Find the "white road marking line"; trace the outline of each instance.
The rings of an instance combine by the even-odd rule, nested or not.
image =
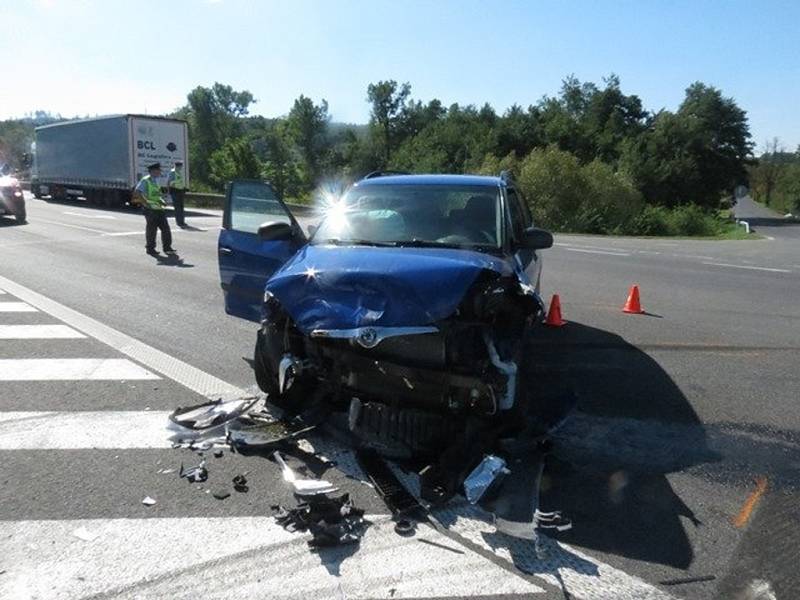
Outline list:
[[[74,212],[70,211],[66,211],[62,213],[66,215],[77,216],[92,219],[107,219],[116,220],[116,216],[107,215],[103,215],[86,213]]]
[[[630,253],[619,252],[615,252],[600,250],[579,249],[579,248],[566,247],[565,250],[569,251],[585,253],[597,254],[619,256],[630,256]]]
[[[4,541],[4,573],[0,581],[0,596],[7,598],[57,597],[67,600],[104,594],[118,598],[164,598],[197,597],[200,589],[205,597],[263,597],[289,599],[322,598],[373,598],[523,596],[545,592],[525,577],[515,575],[422,524],[416,536],[402,537],[393,532],[394,524],[388,516],[366,516],[374,524],[368,528],[355,554],[344,553],[329,562],[307,548],[308,535],[287,532],[270,517],[156,518],[0,521],[0,535]],[[87,543],[72,534],[80,528],[97,537]],[[418,539],[425,539],[437,545],[420,543]]]
[[[0,359],[0,381],[33,381],[96,380],[136,380],[159,379],[158,376],[127,359],[72,359],[49,358],[45,359]]]
[[[734,268],[763,271],[783,273],[792,273],[792,270],[784,269],[752,266],[738,265],[725,263],[711,262],[703,262],[702,264],[706,265],[727,267]]]
[[[0,339],[69,339],[86,338],[83,334],[65,325],[0,325]]]
[[[14,282],[0,275],[0,286],[16,296],[74,328],[104,343],[141,364],[167,377],[204,396],[236,396],[242,394],[243,390],[133,338],[108,326]]]
[[[168,428],[170,413],[165,411],[86,411],[64,412],[26,411],[0,411],[0,450],[30,450],[41,449],[64,450],[99,449],[166,449],[172,447],[171,437],[177,434]]]
[[[37,312],[36,308],[24,302],[0,302],[0,312]]]
[[[714,257],[700,255],[678,254],[673,254],[674,257],[678,257],[697,258],[697,259],[713,261]]]
[[[636,250],[636,252],[641,254],[656,255],[660,255],[663,253],[656,251]]]
[[[109,233],[104,233],[103,236],[114,237],[140,235],[144,236],[144,230],[140,230],[138,231],[121,232]]]
[[[38,222],[51,224],[90,232],[95,233],[101,234],[106,233],[105,231],[87,227],[54,221],[47,220],[39,218],[36,218],[35,221]]]
[[[579,244],[560,243],[556,243],[553,245],[569,248],[590,249],[595,250],[612,251],[614,252],[625,251],[624,248],[613,247],[604,247],[591,245]]]

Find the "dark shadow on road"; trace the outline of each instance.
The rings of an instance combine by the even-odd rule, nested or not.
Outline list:
[[[27,221],[23,222],[19,222],[13,217],[0,216],[0,227],[4,227],[21,226],[27,225],[29,223]]]
[[[195,266],[193,264],[185,263],[183,259],[179,256],[175,254],[161,255],[154,255],[158,266],[168,266],[182,268],[192,268]]]
[[[667,473],[719,459],[708,447],[705,430],[690,403],[672,379],[654,359],[615,334],[571,321],[567,327],[555,329],[541,328],[533,338],[526,367],[533,371],[533,415],[547,407],[548,399],[571,392],[578,398],[577,411],[555,435],[556,445],[543,477],[542,510],[561,510],[574,521],[573,529],[558,536],[560,540],[583,547],[683,569],[692,564],[693,552],[680,517],[686,517],[696,526],[703,526],[694,516],[693,512],[674,491],[666,477]]]

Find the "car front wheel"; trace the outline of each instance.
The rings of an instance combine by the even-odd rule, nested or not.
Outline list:
[[[256,382],[260,390],[267,394],[268,401],[278,407],[285,410],[299,413],[308,405],[313,393],[313,382],[306,380],[295,381],[282,395],[278,390],[278,372],[264,351],[264,336],[260,330],[257,336],[254,353],[253,365]]]

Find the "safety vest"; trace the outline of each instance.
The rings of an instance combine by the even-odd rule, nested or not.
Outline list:
[[[161,190],[160,186],[151,179],[150,175],[146,175],[143,179],[146,185],[146,195],[145,197],[148,208],[152,210],[163,210]]]
[[[170,183],[170,187],[180,190],[184,189],[185,186],[182,172],[178,172],[174,167],[171,171],[174,178]]]

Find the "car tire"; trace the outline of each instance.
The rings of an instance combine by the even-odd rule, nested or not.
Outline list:
[[[262,335],[259,330],[254,351],[253,367],[257,385],[267,396],[268,402],[284,410],[299,413],[306,407],[313,394],[313,385],[307,381],[296,381],[285,393],[280,394],[278,388],[278,375],[263,352],[262,343]]]
[[[254,352],[253,366],[256,382],[259,388],[272,399],[278,396],[277,376],[267,364],[262,352],[262,337],[259,331],[256,342]]]

